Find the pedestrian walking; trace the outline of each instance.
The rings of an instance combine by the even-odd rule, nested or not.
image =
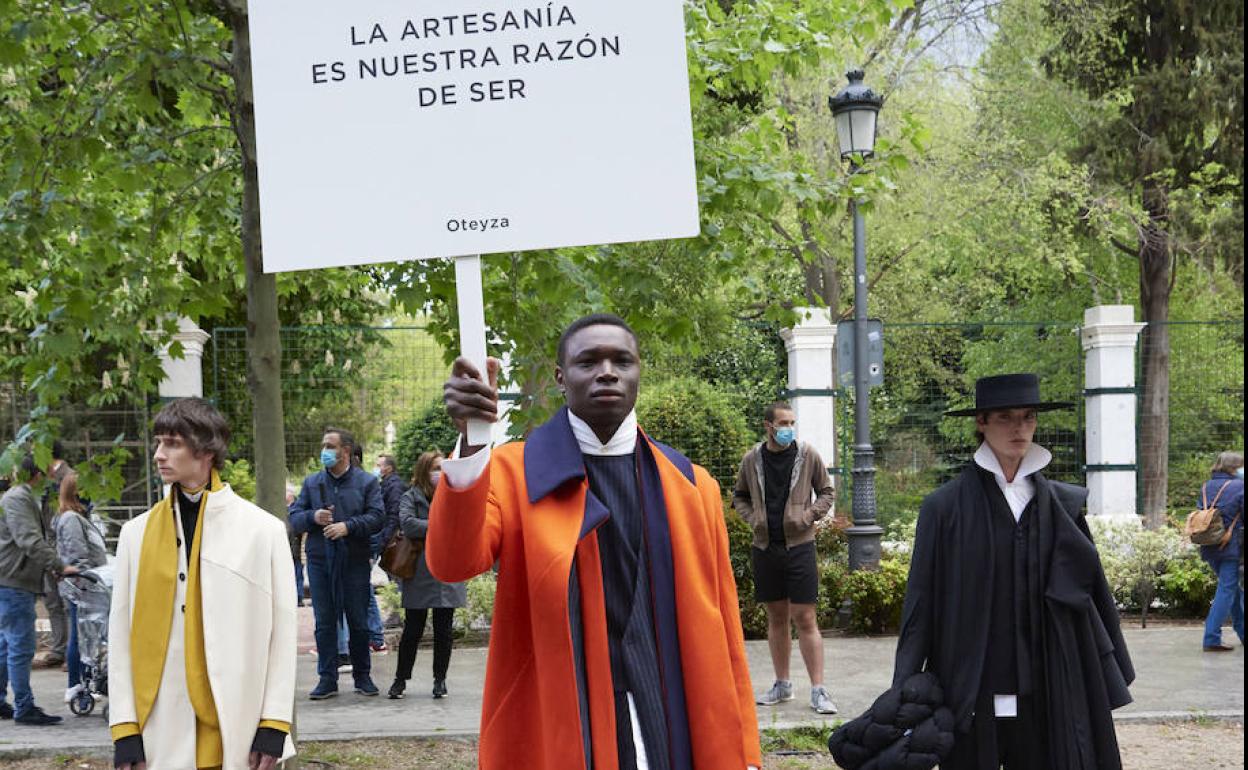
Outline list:
[[[1202,558],[1214,573],[1218,585],[1204,627],[1203,650],[1207,652],[1223,652],[1235,649],[1223,643],[1222,626],[1228,615],[1242,647],[1245,640],[1244,596],[1240,576],[1242,553],[1244,498],[1244,459],[1242,453],[1227,451],[1219,454],[1211,472],[1211,478],[1202,485],[1201,508],[1216,507],[1221,518],[1225,533],[1223,543],[1201,546],[1200,551]]]
[[[324,469],[305,478],[298,496],[290,510],[291,527],[295,533],[305,533],[306,570],[312,594],[318,662],[318,683],[308,695],[314,701],[336,696],[338,689],[339,618],[345,614],[348,627],[349,651],[356,692],[370,696],[380,693],[371,678],[368,618],[371,589],[370,537],[384,525],[384,506],[378,480],[351,462],[355,440],[351,433],[341,428],[328,428],[323,435],[320,460]]]
[[[415,464],[410,487],[403,493],[400,504],[400,530],[403,536],[419,542],[421,551],[416,562],[415,574],[401,583],[402,605],[405,611],[405,623],[399,647],[399,657],[395,679],[388,692],[388,698],[403,698],[430,611],[433,619],[433,699],[444,698],[449,694],[446,683],[453,643],[453,610],[466,605],[466,588],[464,583],[443,583],[430,574],[423,551],[428,525],[430,502],[434,497],[441,474],[442,453],[437,451],[422,453]]]
[[[736,511],[753,529],[751,552],[756,601],[765,605],[768,621],[768,642],[775,678],[773,686],[755,701],[760,705],[774,705],[794,698],[794,687],[790,680],[791,624],[796,627],[800,651],[811,684],[810,707],[819,714],[835,714],[837,710],[824,681],[823,640],[817,622],[819,575],[815,543],[816,525],[834,505],[835,492],[821,456],[812,445],[796,440],[796,415],[789,403],[777,402],[767,406],[764,415],[765,440],[748,451],[743,458],[736,481],[733,502]]]
[[[62,478],[58,491],[58,513],[53,523],[56,531],[56,548],[58,556],[63,564],[72,564],[81,571],[89,570],[104,566],[107,562],[107,552],[104,538],[88,517],[86,507],[78,495],[78,475],[72,472]],[[73,591],[63,591],[62,601],[65,607],[68,621],[67,666],[67,687],[64,699],[65,703],[70,704],[83,688],[82,675],[82,663],[79,650],[78,619],[78,607],[72,599]]]
[[[220,478],[231,433],[222,415],[204,398],[184,398],[168,402],[155,417],[152,430],[156,443],[152,461],[169,492],[149,511],[124,524],[118,540],[108,634],[108,684],[115,767],[124,770],[178,770],[215,767],[224,770],[270,770],[296,752],[290,736],[296,668],[296,624],[292,566],[285,527],[279,519],[234,493]]]
[[[27,454],[18,465],[16,478],[0,500],[0,617],[0,655],[5,663],[0,682],[12,686],[14,702],[11,706],[5,698],[7,687],[0,689],[0,718],[12,718],[17,724],[41,726],[61,723],[62,717],[47,714],[35,704],[30,684],[30,673],[36,645],[35,599],[45,588],[45,572],[60,577],[76,575],[79,569],[61,561],[49,540],[39,501],[46,485],[46,473],[35,462],[33,455]]]
[[[956,723],[952,755],[940,764],[943,770],[1118,770],[1121,764],[1111,711],[1129,702],[1134,671],[1119,626],[1118,613],[1084,517],[1087,489],[1047,479],[1042,471],[1052,460],[1051,452],[1033,441],[1039,412],[1070,406],[1041,400],[1038,378],[1032,373],[984,377],[975,384],[975,407],[948,412],[948,416],[973,416],[981,443],[973,458],[956,477],[925,498],[920,509],[896,657],[894,687],[925,670],[935,675]]]
[[[761,766],[760,745],[719,487],[709,473],[639,430],[635,412],[642,363],[636,334],[617,316],[593,315],[572,323],[559,339],[554,375],[567,403],[523,441],[495,447],[468,445],[461,435],[460,458],[443,461],[441,480],[431,505],[425,555],[431,575],[447,583],[465,580],[496,565],[498,585],[486,675],[479,757],[481,770],[607,768],[626,770],[737,770]],[[491,358],[484,373],[462,357],[455,362],[443,392],[448,411],[463,432],[466,420],[494,421],[498,418],[497,360]]]

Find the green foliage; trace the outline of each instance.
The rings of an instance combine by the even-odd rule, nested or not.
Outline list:
[[[723,494],[731,495],[742,457],[750,444],[750,432],[733,399],[721,389],[692,378],[679,378],[643,387],[636,406],[639,424],[654,439],[669,444],[709,471],[719,483]]]
[[[251,464],[247,459],[226,460],[220,474],[223,482],[230,485],[231,489],[242,498],[254,502],[255,498],[255,481],[254,472]]]
[[[1165,571],[1158,579],[1157,596],[1171,613],[1185,617],[1201,617],[1208,613],[1217,585],[1217,580],[1209,566],[1201,559],[1198,551],[1193,548],[1184,550],[1181,555],[1168,561]]]
[[[403,479],[410,480],[416,460],[426,451],[439,450],[448,457],[460,435],[450,419],[441,400],[437,400],[429,403],[424,409],[400,426],[397,432],[394,452],[398,472]]]
[[[0,72],[4,109],[0,110],[0,249],[8,256],[0,273],[0,379],[32,401],[17,443],[33,442],[39,455],[69,424],[68,410],[130,409],[140,411],[163,376],[157,352],[172,340],[178,314],[204,322],[241,318],[245,292],[240,250],[241,162],[231,121],[236,104],[230,65],[231,36],[226,5],[171,3],[166,0],[100,0],[87,4],[48,3],[37,0],[0,0]],[[309,271],[280,277],[278,294],[287,299],[331,296],[346,315],[376,304],[362,292],[371,279],[363,271]],[[124,450],[119,440],[112,451],[101,451],[78,465],[84,493],[99,500],[115,496],[128,480],[120,476]],[[240,434],[246,434],[249,419],[233,421]],[[184,355],[180,343],[168,347],[172,358]],[[112,435],[97,437],[104,447]]]
[[[1090,525],[1110,587],[1119,606],[1125,610],[1136,611],[1155,607],[1182,617],[1200,617],[1206,613],[1216,588],[1216,580],[1207,565],[1200,558],[1199,549],[1189,543],[1179,528],[1171,524],[1152,531],[1131,522],[1114,522],[1093,518]]]
[[[403,609],[402,605],[401,588],[399,584],[393,581],[387,581],[386,584],[376,590],[376,595],[380,610],[384,617],[388,615],[397,613]]]
[[[861,633],[881,633],[894,632],[899,628],[909,566],[908,560],[885,556],[881,561],[879,571],[861,570],[847,573],[842,594],[851,602],[852,610],[850,625],[851,630]]]
[[[492,620],[497,583],[495,573],[489,570],[469,580],[466,585],[467,603],[464,609],[456,613],[457,623],[465,629],[479,629],[488,628]]]
[[[739,611],[745,638],[750,639],[766,638],[767,630],[767,620],[765,607],[754,599],[754,587],[751,551],[753,537],[752,528],[729,506],[724,513],[729,541],[730,559],[737,588]]]

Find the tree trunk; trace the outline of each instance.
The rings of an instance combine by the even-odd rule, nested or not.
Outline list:
[[[1158,528],[1164,523],[1167,507],[1169,432],[1169,302],[1173,284],[1173,269],[1170,239],[1166,228],[1168,216],[1168,191],[1156,181],[1146,176],[1142,201],[1150,220],[1140,234],[1140,298],[1146,326],[1141,334],[1141,378],[1139,455],[1142,484],[1142,511],[1147,527]]]
[[[235,89],[232,119],[242,158],[243,192],[241,219],[241,237],[244,261],[247,310],[246,336],[248,369],[247,380],[252,403],[256,492],[256,504],[285,522],[288,518],[285,498],[286,466],[283,405],[281,387],[281,348],[276,276],[263,272],[251,61],[247,6],[243,0],[231,0],[228,8],[233,36],[232,63]],[[289,769],[299,767],[293,758],[282,766]],[[295,731],[292,711],[292,739]]]

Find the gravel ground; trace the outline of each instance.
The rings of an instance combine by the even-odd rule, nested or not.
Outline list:
[[[1118,734],[1126,770],[1173,770],[1178,767],[1199,770],[1244,770],[1244,728],[1242,724],[1188,722],[1156,725],[1132,724],[1118,726]],[[471,741],[448,739],[434,740],[414,739],[311,743],[302,746],[303,768],[314,770],[474,770],[476,766],[475,744]],[[787,749],[779,749],[766,755],[765,770],[830,770],[836,766],[825,753],[809,753],[812,741],[802,740]],[[71,770],[111,770],[111,762],[97,757],[43,757],[5,763],[0,754],[0,763],[8,770],[48,770],[52,768]]]

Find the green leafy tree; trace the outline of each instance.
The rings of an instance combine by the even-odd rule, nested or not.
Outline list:
[[[1230,0],[1191,2],[1183,0],[1049,0],[1049,17],[1060,39],[1045,60],[1052,72],[1099,104],[1098,119],[1082,127],[1079,153],[1108,197],[1109,242],[1139,263],[1139,300],[1146,323],[1142,344],[1140,429],[1144,513],[1151,525],[1159,526],[1165,513],[1169,433],[1170,355],[1169,318],[1179,259],[1198,255],[1211,236],[1234,234],[1242,292],[1242,194],[1244,142],[1243,103],[1244,4]]]

